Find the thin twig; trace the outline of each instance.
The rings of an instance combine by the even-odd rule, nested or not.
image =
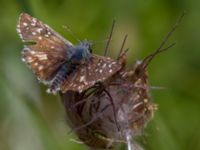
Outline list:
[[[111,31],[107,42],[106,47],[104,51],[104,56],[107,56],[108,49],[112,36],[115,24],[115,20],[113,20]]]
[[[125,35],[122,45],[118,54],[117,61],[122,55],[122,51],[123,53],[124,46],[126,42],[128,35]]]

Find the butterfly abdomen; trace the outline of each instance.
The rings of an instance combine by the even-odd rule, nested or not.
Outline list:
[[[68,73],[69,75],[69,71],[70,71],[65,64],[61,66],[61,67],[53,79],[52,78],[51,84],[48,90],[46,91],[49,93],[55,93],[60,90],[60,88],[61,84],[65,81],[63,80],[66,80],[67,76]]]

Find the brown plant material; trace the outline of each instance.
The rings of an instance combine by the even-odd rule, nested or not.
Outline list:
[[[136,63],[134,68],[128,71],[122,71],[108,81],[103,84],[105,85],[99,85],[80,94],[71,91],[61,95],[62,100],[65,107],[66,113],[71,126],[80,139],[83,142],[90,147],[99,148],[111,148],[117,143],[121,142],[126,144],[126,133],[131,131],[131,135],[135,136],[140,135],[142,130],[148,121],[152,118],[154,110],[156,109],[156,105],[150,101],[148,80],[145,69],[141,71],[137,68],[140,68],[141,63]]]

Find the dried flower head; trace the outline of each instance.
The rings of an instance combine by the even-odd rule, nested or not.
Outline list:
[[[150,101],[149,92],[149,87],[146,72],[139,75],[134,71],[137,71],[137,62],[135,70],[122,71],[110,80],[104,85],[98,85],[92,89],[88,90],[81,94],[72,92],[68,92],[62,95],[62,100],[67,112],[68,118],[73,129],[77,134],[82,141],[90,147],[103,148],[113,147],[114,143],[118,143],[121,142],[126,143],[127,133],[131,134],[131,136],[135,136],[140,135],[143,128],[153,115],[154,110],[156,109],[156,105]]]

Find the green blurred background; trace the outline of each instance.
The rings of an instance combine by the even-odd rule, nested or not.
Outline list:
[[[98,1],[90,0],[0,0],[0,150],[82,150],[87,148],[69,139],[77,139],[73,134],[68,134],[69,129],[66,124],[64,110],[61,104],[58,96],[49,95],[45,92],[46,87],[38,83],[32,72],[21,62],[20,53],[23,46],[16,32],[16,25],[20,12],[27,12],[46,23],[74,43],[76,42],[69,33],[62,28],[62,25],[68,25],[80,40],[87,38],[97,43],[94,48],[95,53],[101,54],[105,46],[105,42],[97,42],[105,40],[109,31],[113,19],[116,19],[117,22],[110,50],[109,55],[115,57],[119,49],[124,35],[128,33],[128,40],[126,46],[130,48],[129,55],[129,64],[133,63],[136,59],[141,59],[157,48],[163,38],[183,11],[187,12],[186,16],[176,32],[168,43],[177,42],[176,46],[156,58],[149,67],[149,77],[151,85],[164,87],[167,89],[161,90],[151,90],[152,98],[159,106],[154,118],[147,127],[141,139],[141,143],[146,150],[200,150],[200,47],[200,0],[101,0]]]

